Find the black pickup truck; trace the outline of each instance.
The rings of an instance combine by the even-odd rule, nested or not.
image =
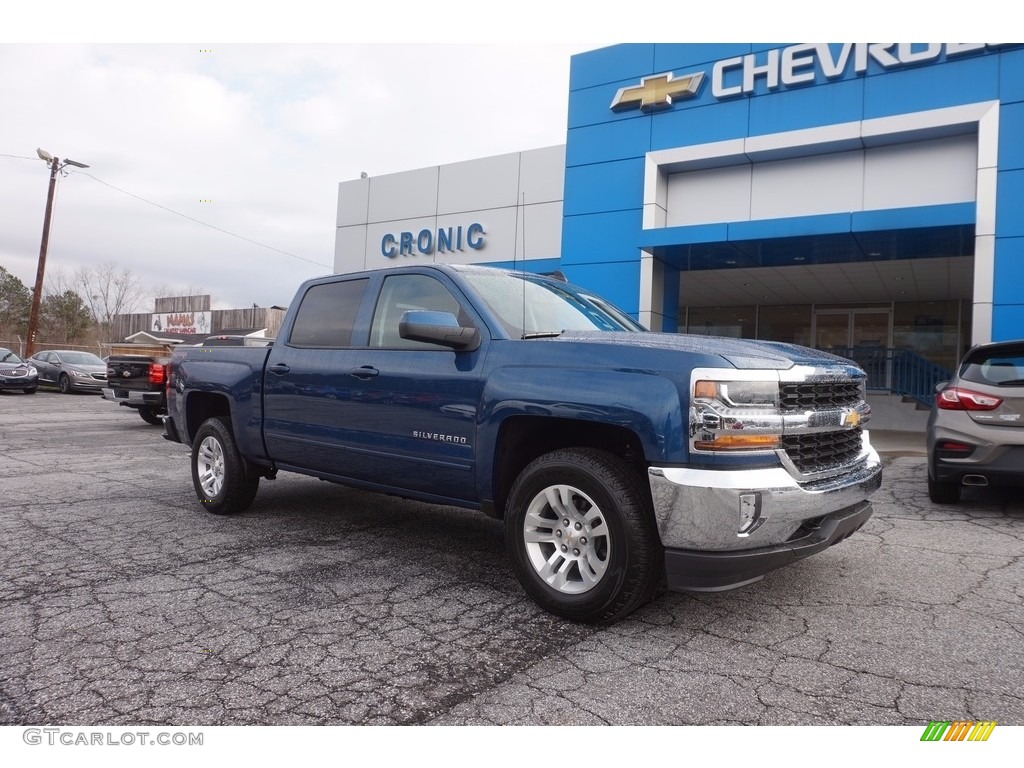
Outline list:
[[[166,390],[169,356],[133,355],[110,355],[107,366],[107,385],[102,391],[104,399],[135,409],[143,420],[154,426],[162,425],[162,417],[167,414],[167,399]],[[270,346],[274,339],[222,334],[209,337],[198,346],[208,347],[231,346]]]
[[[166,367],[171,358],[141,355],[113,355],[108,358],[107,367],[107,386],[102,389],[104,399],[135,409],[143,420],[152,425],[161,425],[163,416],[167,413],[166,388]]]

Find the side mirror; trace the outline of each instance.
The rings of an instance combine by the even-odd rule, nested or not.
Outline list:
[[[480,347],[480,334],[477,328],[460,326],[454,314],[447,312],[412,310],[403,313],[399,325],[400,338],[443,345],[458,351],[472,351]]]
[[[936,394],[940,393],[943,390],[949,385],[950,381],[941,381],[935,384],[934,390]]]

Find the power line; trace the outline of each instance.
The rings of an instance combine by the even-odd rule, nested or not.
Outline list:
[[[250,243],[305,262],[330,269],[333,267],[265,244],[237,234],[184,214],[115,186],[98,178],[92,174],[77,169],[74,173],[84,175],[103,185],[143,202],[178,216],[228,235]]]
[[[0,153],[0,157],[3,157],[19,159],[36,160],[40,159],[37,157],[23,156],[15,155]]]

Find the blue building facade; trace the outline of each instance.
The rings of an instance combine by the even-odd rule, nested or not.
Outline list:
[[[972,44],[627,44],[592,51],[572,57],[563,203],[561,267],[572,280],[600,292],[656,330],[700,332],[793,341],[824,348],[866,345],[913,348],[947,368],[970,343],[1024,337],[1024,47]]]

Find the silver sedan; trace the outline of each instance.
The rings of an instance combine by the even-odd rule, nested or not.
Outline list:
[[[48,350],[36,353],[28,361],[38,369],[40,384],[57,386],[61,392],[67,394],[77,391],[100,393],[102,388],[106,383],[106,365],[101,358],[91,353],[71,350]]]

